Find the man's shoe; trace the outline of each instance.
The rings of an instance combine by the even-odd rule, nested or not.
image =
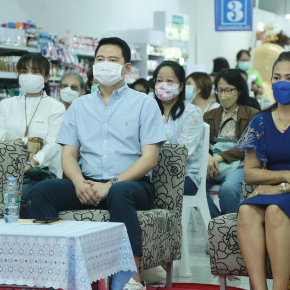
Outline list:
[[[130,279],[126,285],[124,286],[123,290],[146,290],[146,287],[145,282],[141,283],[140,282],[136,282],[133,278],[130,278]]]

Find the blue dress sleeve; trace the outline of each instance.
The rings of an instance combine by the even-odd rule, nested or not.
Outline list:
[[[267,162],[267,159],[265,153],[265,143],[264,136],[265,138],[264,126],[263,117],[264,119],[264,114],[258,114],[258,115],[254,117],[242,135],[235,148],[241,151],[248,150],[246,149],[251,148],[255,150],[257,159],[258,159],[263,162]]]

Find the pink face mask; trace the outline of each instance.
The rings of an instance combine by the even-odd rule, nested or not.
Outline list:
[[[179,91],[178,90],[179,84],[175,84],[163,82],[161,83],[157,83],[155,86],[155,93],[158,99],[162,101],[167,101],[171,100],[175,98],[179,95]]]

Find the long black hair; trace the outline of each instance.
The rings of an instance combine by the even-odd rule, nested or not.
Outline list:
[[[274,70],[275,68],[278,63],[285,61],[290,62],[290,52],[288,51],[286,52],[282,52],[279,56],[274,63],[273,67],[272,68],[272,76],[273,78]],[[277,109],[278,108],[278,104],[276,101],[274,104],[263,110],[261,111],[264,112],[269,111],[273,111]]]
[[[50,71],[50,64],[48,60],[46,58],[39,54],[35,53],[25,53],[19,60],[16,67],[19,75],[22,69],[27,69],[31,61],[33,68],[39,69],[40,71],[44,76],[44,77],[48,75]],[[50,93],[50,87],[47,81],[44,85],[44,90],[49,97]]]
[[[219,81],[222,77],[228,84],[235,86],[239,94],[237,102],[240,105],[246,105],[247,102],[249,98],[249,93],[247,83],[241,75],[239,71],[236,69],[228,69],[221,71],[215,80],[215,87],[217,90]],[[218,97],[217,100],[219,102]]]
[[[172,61],[163,61],[155,70],[153,74],[153,80],[155,80],[156,79],[161,68],[165,67],[169,67],[173,70],[175,74],[178,79],[179,84],[183,84],[183,88],[182,91],[180,91],[178,100],[171,109],[169,116],[170,114],[171,116],[174,121],[182,115],[184,111],[185,107],[184,103],[185,99],[185,73],[184,69],[178,62]],[[158,104],[162,114],[163,116],[164,110],[164,109],[161,101],[155,96],[156,100]],[[179,112],[177,114],[177,112],[179,108]]]

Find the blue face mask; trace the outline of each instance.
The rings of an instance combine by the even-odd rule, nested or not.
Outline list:
[[[98,90],[98,88],[99,84],[97,84],[92,86],[91,87],[91,93],[93,93]]]
[[[285,105],[290,105],[290,82],[282,81],[278,81],[280,82],[273,83],[272,86],[273,94],[276,101],[278,103]]]
[[[149,92],[148,95],[149,96],[153,98],[155,97],[154,92]]]
[[[190,102],[190,103],[194,100],[196,96],[199,92],[193,93],[194,87],[196,86],[192,85],[186,85],[185,88],[185,97],[186,101]]]

